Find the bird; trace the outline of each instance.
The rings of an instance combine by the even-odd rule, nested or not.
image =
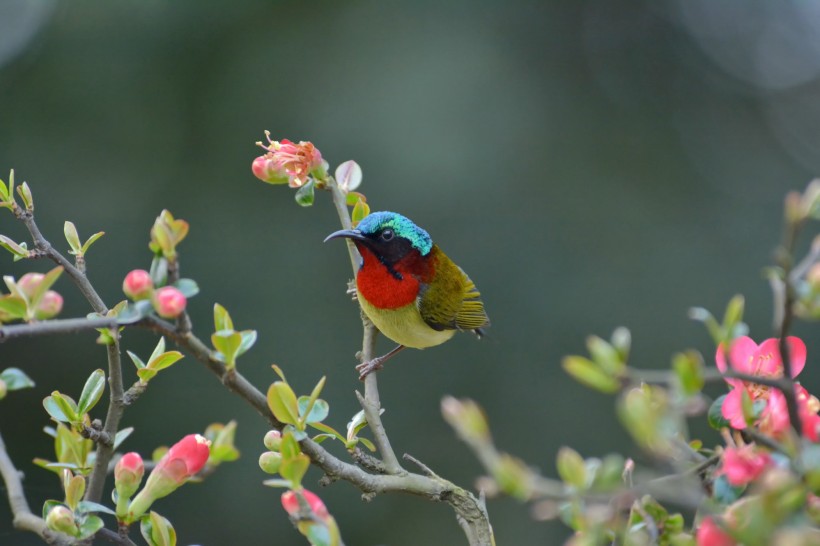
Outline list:
[[[451,339],[457,331],[472,331],[481,339],[490,323],[480,293],[467,274],[446,255],[432,240],[428,232],[403,215],[387,211],[377,211],[363,218],[355,228],[336,231],[326,237],[325,242],[338,238],[347,238],[355,244],[361,256],[361,262],[356,277],[356,292],[359,303],[366,316],[385,336],[399,345],[384,355],[362,363],[356,367],[362,381],[369,374],[383,367],[384,363],[406,347],[423,349],[439,345]]]

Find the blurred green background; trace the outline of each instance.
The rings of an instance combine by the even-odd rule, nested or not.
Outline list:
[[[364,169],[363,191],[375,209],[396,210],[420,223],[480,287],[494,327],[481,344],[466,335],[433,350],[404,352],[379,376],[386,423],[396,451],[410,453],[458,484],[471,485],[482,469],[439,416],[442,395],[473,397],[487,409],[498,445],[554,476],[554,455],[561,445],[572,445],[587,457],[617,450],[642,460],[615,419],[612,398],[586,390],[566,377],[559,366],[562,355],[583,352],[588,333],[607,336],[620,324],[632,329],[635,365],[663,368],[674,351],[694,346],[711,362],[712,348],[703,327],[686,319],[687,308],[697,304],[720,312],[734,293],[745,293],[752,337],[770,337],[771,296],[761,273],[779,239],[782,196],[788,189],[801,189],[820,168],[820,30],[813,3],[666,1],[236,2],[124,2],[7,0],[0,4],[0,176],[12,169],[33,188],[41,229],[61,249],[63,221],[73,219],[82,236],[105,230],[89,257],[89,276],[109,305],[122,299],[120,284],[127,270],[149,266],[148,231],[163,207],[192,224],[182,248],[182,274],[197,279],[202,291],[189,305],[197,334],[209,336],[213,302],[227,305],[238,328],[257,328],[260,342],[240,362],[240,370],[263,390],[274,378],[269,364],[278,363],[301,392],[326,373],[332,424],[341,428],[356,410],[354,356],[360,342],[359,314],[344,292],[350,273],[343,243],[322,245],[322,237],[339,227],[326,194],[310,210],[295,206],[292,190],[261,184],[249,172],[262,134],[314,142],[332,166],[353,157]],[[188,357],[156,380],[122,422],[137,429],[124,447],[144,454],[215,422],[237,419],[242,461],[224,466],[204,484],[187,486],[154,507],[175,524],[182,544],[304,544],[279,505],[279,492],[264,487],[256,462],[266,427],[254,412],[228,392],[199,364]],[[26,479],[29,500],[36,513],[45,499],[60,496],[54,476],[29,464],[33,457],[52,454],[40,400],[54,389],[76,395],[91,370],[105,366],[104,350],[88,334],[7,342],[0,349],[0,366],[20,366],[36,380],[37,388],[12,394],[0,404],[0,429]],[[400,495],[384,495],[365,505],[352,485],[341,483],[320,491],[350,545],[453,545],[465,542],[449,508]],[[553,544],[569,534],[559,522],[533,522],[524,504],[497,498],[488,505],[499,545]],[[803,382],[812,391],[820,389],[817,330],[797,325],[810,350]],[[5,496],[0,502],[0,544],[40,544],[32,537],[13,532]],[[89,308],[65,278],[57,286],[67,299],[63,317],[84,315]],[[127,330],[122,347],[146,356],[156,341],[148,332]],[[13,275],[50,268],[48,263],[15,263],[6,254],[0,272]],[[23,241],[24,229],[7,214],[0,214],[0,233]],[[696,424],[708,443],[716,438]]]

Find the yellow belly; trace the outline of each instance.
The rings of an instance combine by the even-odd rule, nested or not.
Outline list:
[[[438,345],[448,340],[455,334],[455,330],[435,330],[426,324],[423,320],[415,302],[396,309],[379,309],[372,305],[360,294],[358,300],[365,313],[379,330],[386,336],[397,343],[408,347],[421,349]]]

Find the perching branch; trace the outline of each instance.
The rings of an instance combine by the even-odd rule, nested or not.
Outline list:
[[[117,326],[117,322],[116,318],[97,318],[93,319],[81,318],[74,318],[70,319],[59,319],[23,324],[0,325],[0,342],[21,337],[32,337],[36,336],[69,333],[73,333],[100,328],[113,328]]]
[[[404,472],[393,450],[380,417],[381,407],[376,374],[372,373],[365,377],[365,393],[363,398],[359,397],[360,402],[374,437],[374,441],[382,457],[385,469],[388,474],[398,474]],[[378,330],[362,311],[363,338],[360,356],[361,362],[366,362],[375,358],[375,347]],[[335,180],[331,179],[329,183],[333,201],[343,229],[351,229],[352,223],[347,207],[345,195],[339,187]],[[346,239],[354,277],[357,273],[361,262],[361,258],[357,249],[352,240]]]

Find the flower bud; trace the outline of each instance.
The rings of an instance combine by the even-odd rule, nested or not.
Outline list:
[[[137,490],[142,480],[144,472],[144,465],[143,460],[139,454],[135,452],[129,452],[122,456],[115,466],[114,474],[117,493],[120,498],[130,498]]]
[[[67,534],[71,536],[77,536],[80,530],[75,522],[73,512],[67,507],[59,504],[50,510],[46,518],[46,524],[49,529]]]
[[[149,298],[153,290],[153,282],[151,276],[147,271],[141,269],[137,269],[129,272],[126,276],[123,283],[123,291],[127,297],[134,301],[137,301]]]
[[[277,430],[269,430],[264,437],[263,442],[265,446],[272,451],[279,451],[281,444],[281,432]]]
[[[166,286],[157,290],[154,294],[152,302],[155,310],[160,316],[167,319],[176,318],[185,310],[187,303],[185,296],[177,288],[170,286]]]
[[[328,511],[322,500],[315,494],[303,488],[297,492],[295,491],[288,491],[282,494],[281,500],[283,507],[291,517],[298,518],[301,512],[300,503],[298,496],[301,495],[308,505],[312,513],[317,517],[321,519],[326,519],[330,517]]]
[[[210,455],[210,442],[204,437],[198,434],[192,434],[185,437],[169,449],[151,472],[143,489],[139,492],[130,505],[127,521],[134,521],[145,513],[154,500],[167,496],[204,467]]]
[[[28,298],[32,296],[43,280],[45,274],[39,273],[26,273],[16,283],[21,292]]]
[[[280,453],[272,451],[262,452],[259,458],[259,467],[265,472],[269,474],[276,474],[279,470],[282,461],[282,457]]]
[[[49,290],[44,293],[35,310],[35,318],[39,320],[43,320],[52,318],[58,314],[62,310],[63,304],[63,299],[61,295],[55,291]]]

